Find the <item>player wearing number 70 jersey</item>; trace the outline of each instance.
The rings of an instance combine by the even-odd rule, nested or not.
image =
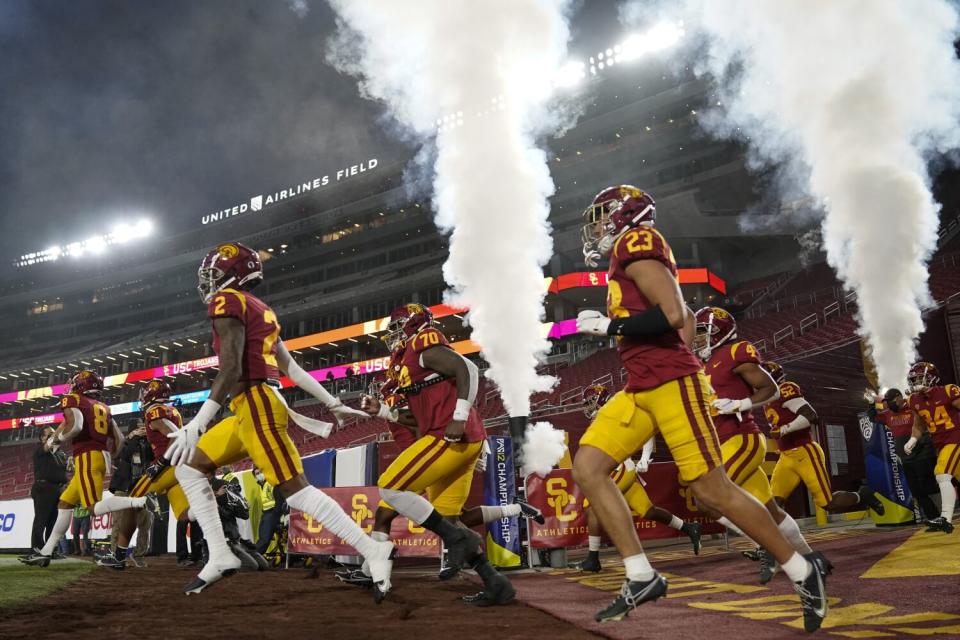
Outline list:
[[[155,495],[134,498],[115,496],[103,498],[103,480],[109,463],[107,439],[113,438],[113,453],[118,453],[123,445],[124,439],[111,415],[109,407],[98,399],[104,388],[101,378],[92,371],[84,370],[77,373],[71,380],[70,392],[61,398],[64,419],[57,429],[53,438],[56,445],[71,440],[74,463],[74,476],[60,497],[57,519],[52,532],[42,549],[34,549],[32,553],[19,559],[26,564],[43,567],[49,566],[52,554],[69,527],[74,506],[80,504],[99,515],[124,509],[146,507],[159,516],[159,505]]]
[[[248,458],[263,471],[267,481],[285,496],[289,505],[311,516],[356,549],[368,560],[374,582],[374,591],[384,595],[389,589],[392,543],[372,540],[331,498],[307,482],[298,452],[287,431],[288,419],[325,438],[333,424],[313,420],[290,410],[278,391],[280,372],[285,373],[295,384],[323,402],[338,420],[353,415],[367,418],[367,414],[344,406],[294,361],[279,338],[280,328],[274,310],[247,291],[263,280],[262,265],[258,252],[238,243],[225,243],[208,252],[198,271],[200,293],[213,325],[213,347],[219,358],[219,370],[208,397],[197,414],[185,427],[170,434],[172,442],[164,456],[177,466],[176,477],[207,540],[210,558],[197,578],[185,588],[185,593],[198,593],[217,580],[237,571],[241,562],[227,547],[215,497],[206,478],[218,468]],[[207,430],[229,393],[232,414]]]
[[[924,430],[929,430],[938,455],[934,472],[941,494],[941,516],[928,523],[928,531],[942,531],[950,534],[954,528],[952,520],[956,499],[956,493],[952,485],[952,478],[960,478],[960,387],[952,384],[938,385],[939,375],[935,365],[922,361],[913,366],[908,375],[911,393],[908,404],[915,415],[915,419],[911,437],[904,446],[904,453],[911,454]]]

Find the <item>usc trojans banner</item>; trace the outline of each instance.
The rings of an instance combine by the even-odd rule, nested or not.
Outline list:
[[[530,543],[533,548],[560,548],[587,545],[588,529],[585,507],[589,506],[581,490],[574,482],[571,469],[555,469],[545,477],[533,475],[527,478],[527,499],[533,505],[541,509],[546,523],[542,525],[530,520]],[[697,511],[690,488],[679,485],[677,467],[673,462],[651,463],[649,470],[642,476],[646,484],[645,488],[653,503],[671,512],[685,521],[694,521],[703,524],[703,533],[722,533],[723,527]],[[634,514],[634,522],[640,540],[679,537],[681,532],[659,523],[642,519],[638,514]]]
[[[337,536],[328,531],[324,526],[305,513],[291,508],[288,535],[288,552],[299,554],[334,555],[357,555],[356,551]],[[399,516],[392,521],[391,536],[400,557],[439,557],[441,546],[439,537],[421,527],[417,527],[403,516]],[[342,487],[322,489],[344,509],[367,534],[372,530],[375,510],[379,501],[379,489],[375,487]]]

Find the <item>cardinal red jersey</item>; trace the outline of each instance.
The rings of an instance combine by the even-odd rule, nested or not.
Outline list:
[[[886,410],[878,411],[875,417],[876,421],[884,424],[887,428],[895,437],[910,436],[914,422],[914,415],[911,410],[907,409],[897,412]]]
[[[164,454],[171,440],[166,434],[151,428],[151,422],[164,419],[168,420],[175,425],[177,429],[182,428],[182,418],[178,410],[174,407],[162,404],[154,404],[145,412],[145,422],[147,426],[147,438],[152,447],[154,454],[154,459],[159,460]]]
[[[277,342],[280,335],[280,326],[276,316],[272,309],[256,297],[246,292],[229,289],[224,289],[217,293],[208,305],[208,317],[212,320],[229,317],[236,318],[243,323],[245,330],[245,344],[242,360],[240,381],[245,381],[278,379],[277,354]],[[220,356],[220,339],[214,328],[213,335],[213,348],[216,355]]]
[[[922,418],[931,434],[933,443],[938,449],[948,444],[960,444],[960,411],[953,407],[952,402],[960,397],[960,388],[956,385],[951,384],[932,387],[925,392],[918,392],[911,395],[908,403],[911,409]]]
[[[419,436],[432,435],[441,439],[448,424],[452,421],[458,395],[455,380],[449,379],[416,390],[416,385],[441,377],[437,372],[423,367],[420,361],[424,351],[437,346],[449,346],[447,339],[440,331],[433,327],[426,327],[411,338],[403,354],[399,380],[402,389],[413,388],[405,393],[407,404],[417,421]],[[484,438],[485,434],[482,422],[475,408],[471,408],[470,415],[466,423],[464,442],[478,442]]]
[[[671,250],[662,235],[650,226],[628,230],[615,243],[610,259],[607,305],[609,318],[619,318],[640,314],[654,307],[626,272],[628,265],[640,260],[655,260],[665,265],[674,278],[678,278],[678,270]],[[697,372],[701,367],[701,363],[685,344],[678,331],[670,331],[659,336],[647,337],[620,337],[618,348],[622,362],[628,374],[626,390],[632,392],[655,388],[669,381]]]
[[[752,396],[754,392],[753,388],[739,375],[734,371],[739,365],[751,363],[759,365],[761,360],[754,346],[746,341],[739,341],[732,344],[724,345],[714,350],[704,369],[707,378],[714,392],[714,399],[718,398],[738,400]],[[761,433],[750,410],[739,413],[740,419],[735,414],[721,415],[711,406],[711,413],[717,434],[721,444],[737,434]]]
[[[791,381],[785,381],[779,385],[780,397],[766,406],[763,411],[772,429],[782,427],[793,421],[799,414],[786,407],[785,403],[798,399],[802,399],[803,395],[799,385]],[[777,439],[778,449],[782,451],[799,447],[812,442],[811,428],[805,428],[782,436]]]
[[[111,431],[111,412],[107,405],[86,395],[72,393],[61,397],[60,404],[61,409],[73,408],[78,409],[82,416],[83,422],[81,431],[71,440],[72,446],[72,453],[74,457],[86,452],[108,450],[107,441]]]

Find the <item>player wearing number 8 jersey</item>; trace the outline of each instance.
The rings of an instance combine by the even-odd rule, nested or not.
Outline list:
[[[941,493],[941,516],[928,523],[928,531],[940,530],[950,534],[954,528],[952,521],[956,498],[956,492],[952,483],[953,478],[960,479],[960,387],[952,384],[938,385],[939,375],[935,365],[923,361],[912,366],[907,378],[912,392],[907,404],[916,416],[911,436],[903,449],[910,455],[925,430],[930,432],[933,443],[938,452],[934,473]]]
[[[634,187],[623,185],[602,190],[584,213],[584,255],[589,265],[609,255],[608,318],[594,311],[582,311],[577,318],[578,332],[619,338],[619,353],[628,377],[626,388],[615,395],[600,411],[581,440],[574,464],[574,476],[624,560],[626,581],[618,598],[595,616],[598,621],[619,620],[640,604],[659,598],[667,592],[666,580],[653,569],[643,552],[628,509],[610,473],[659,431],[678,465],[680,479],[690,486],[699,503],[714,508],[772,553],[794,583],[803,607],[806,630],[818,629],[827,609],[823,577],[812,561],[795,552],[761,504],[730,481],[725,472],[707,401],[710,390],[698,360],[686,344],[693,339],[694,320],[680,293],[677,265],[666,239],[653,227],[657,209],[650,195]]]
[[[280,339],[280,327],[273,309],[247,291],[263,279],[262,264],[258,253],[240,243],[224,243],[207,253],[198,271],[199,289],[213,327],[213,347],[219,358],[219,370],[209,396],[198,413],[185,427],[168,435],[173,439],[164,456],[177,466],[176,477],[205,536],[210,558],[197,578],[186,587],[185,593],[198,593],[217,580],[238,570],[241,561],[228,549],[214,496],[207,477],[220,467],[249,458],[263,471],[267,481],[285,496],[290,506],[306,513],[354,547],[369,560],[378,599],[387,594],[393,544],[374,541],[328,496],[307,482],[298,453],[287,431],[288,419],[318,435],[327,436],[333,425],[302,416],[290,410],[278,391],[280,371],[327,406],[338,421],[348,416],[367,417],[363,412],[345,407],[294,361]],[[207,430],[229,394],[231,415]]]
[[[113,438],[113,454],[118,453],[123,444],[124,439],[111,415],[109,407],[98,399],[104,387],[98,374],[84,369],[71,379],[70,392],[61,398],[64,419],[53,436],[56,445],[71,440],[74,465],[74,476],[60,497],[57,519],[52,532],[42,549],[34,549],[32,553],[20,558],[23,563],[44,567],[48,566],[54,549],[66,533],[74,506],[80,504],[98,515],[129,508],[147,507],[159,515],[159,506],[155,496],[133,497],[110,496],[103,499],[103,479],[109,464],[108,440]]]

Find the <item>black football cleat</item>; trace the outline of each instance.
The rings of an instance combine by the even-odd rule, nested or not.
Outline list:
[[[476,594],[463,597],[463,601],[471,606],[482,607],[500,606],[508,604],[515,600],[515,589],[507,578],[501,574],[497,574],[496,576],[484,581],[486,589]]]
[[[681,529],[690,539],[693,549],[695,555],[699,555],[702,545],[701,539],[702,537],[702,524],[691,522],[686,522]]]
[[[819,629],[828,611],[828,603],[823,576],[820,572],[812,553],[805,556],[809,564],[808,573],[805,579],[793,585],[800,599],[803,611],[804,627],[807,632],[813,632]]]
[[[666,579],[655,571],[654,577],[650,580],[645,582],[637,581],[625,581],[618,597],[607,607],[595,614],[595,621],[600,622],[619,621],[628,615],[631,610],[636,608],[645,602],[654,601],[661,597],[666,595],[668,585]]]
[[[579,568],[581,571],[588,572],[597,573],[601,571],[602,567],[599,557],[599,552],[590,550],[584,560],[580,563]]]
[[[927,527],[926,532],[932,532],[941,531],[947,534],[954,532],[954,526],[951,521],[941,516],[926,522]]]
[[[811,560],[817,567],[824,579],[828,576],[832,574],[834,567],[822,552],[817,551],[813,551],[810,557]]]
[[[868,486],[864,485],[857,491],[861,504],[865,505],[878,514],[882,516],[885,512],[885,508],[883,504],[873,491]]]
[[[478,534],[471,530],[459,526],[455,537],[451,536],[451,540],[443,540],[447,551],[447,567],[439,575],[441,580],[450,580],[458,574],[468,559],[473,556],[483,541]]]
[[[144,508],[151,513],[157,518],[163,519],[166,514],[162,510],[157,494],[151,492],[146,495]]]
[[[521,516],[527,519],[531,519],[541,525],[545,523],[545,519],[541,510],[523,500],[517,499],[516,504],[520,506],[521,512]]]
[[[761,547],[757,547],[749,550],[742,551],[742,555],[746,558],[752,561],[756,562],[760,560],[760,555]]]
[[[42,554],[40,550],[35,549],[29,554],[18,558],[21,563],[33,566],[44,568],[48,567],[53,557]]]
[[[117,558],[111,554],[112,555],[106,555],[96,560],[96,564],[99,566],[111,568],[115,570],[124,570],[126,567],[126,562]]]
[[[780,567],[778,563],[766,549],[760,548],[759,554],[760,574],[760,583],[765,585],[765,584],[769,583],[779,570]]]
[[[372,588],[373,584],[373,578],[359,569],[352,570],[338,571],[335,575],[343,583],[364,588]]]

